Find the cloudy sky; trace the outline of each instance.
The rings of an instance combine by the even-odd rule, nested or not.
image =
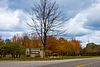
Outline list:
[[[66,33],[66,35],[67,33],[66,38],[70,38],[74,37],[79,40],[81,41],[83,47],[84,45],[85,47],[84,43],[85,45],[88,41],[89,39],[89,42],[94,42],[98,44],[100,43],[100,0],[56,0],[59,5],[59,6],[63,13],[65,19],[69,19],[66,21],[64,22],[66,22],[64,26],[65,26],[64,29],[67,29]],[[31,11],[31,7],[32,7],[36,0],[0,0],[0,36],[1,34],[3,38],[9,38],[13,35],[17,33],[19,33],[19,34],[24,32],[29,31],[29,27],[28,29],[27,26],[25,22],[29,22],[29,13]],[[26,19],[27,17],[28,19]]]

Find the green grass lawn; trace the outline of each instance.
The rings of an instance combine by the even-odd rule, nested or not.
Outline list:
[[[49,60],[58,60],[69,59],[73,59],[86,58],[91,58],[100,57],[100,56],[62,56],[64,57],[61,56],[57,57],[59,56],[55,57],[47,58],[43,58],[35,57],[37,58],[27,57],[16,58],[12,58],[12,57],[8,55],[8,56],[4,58],[0,58],[0,61],[42,61],[46,60],[44,61]]]

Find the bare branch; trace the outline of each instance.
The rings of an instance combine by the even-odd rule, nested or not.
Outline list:
[[[34,4],[33,8],[32,9],[32,14],[33,12],[32,16],[34,17],[31,18],[33,22],[34,23],[28,23],[28,25],[32,28],[34,28],[37,34],[41,40],[41,41],[43,45],[45,50],[47,44],[46,41],[47,41],[47,37],[52,33],[50,32],[56,32],[58,35],[58,31],[59,32],[62,30],[57,29],[61,27],[62,23],[63,22],[58,21],[61,19],[61,11],[59,11],[59,8],[57,4],[55,4],[57,3],[49,0],[40,0],[40,3],[38,3]],[[64,31],[61,33],[59,33],[60,34],[64,33]],[[56,35],[55,33],[54,35]]]

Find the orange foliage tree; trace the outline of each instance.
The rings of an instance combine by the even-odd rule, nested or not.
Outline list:
[[[81,50],[80,46],[80,42],[77,40],[73,39],[69,40],[62,38],[57,38],[53,36],[48,36],[47,39],[47,43],[46,50],[49,50],[53,52],[51,53],[57,53],[61,55],[79,55],[80,53],[80,48]],[[14,36],[13,35],[12,42],[16,42],[21,43],[19,44],[26,48],[43,48],[41,41],[40,41],[38,36],[31,34],[33,35],[23,34],[20,38],[18,35]]]

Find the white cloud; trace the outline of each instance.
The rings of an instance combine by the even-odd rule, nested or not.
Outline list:
[[[6,10],[0,9],[3,11],[0,11],[0,29],[9,29],[10,27],[10,30],[13,26],[17,25],[18,21],[19,23],[19,17],[18,19],[19,15],[19,11],[13,11],[5,9]]]
[[[100,41],[100,34],[99,36],[100,32],[100,29],[97,28],[100,28],[100,18],[99,20],[100,17],[100,1],[99,0],[96,1],[99,1],[99,2],[94,3],[89,7],[79,12],[76,16],[72,18],[68,21],[66,23],[65,27],[63,28],[67,29],[68,34],[76,35],[85,34],[81,36],[76,36],[76,38],[82,42],[82,46],[87,46],[85,45],[88,41],[89,40],[91,41],[89,42],[93,42],[99,44],[100,44],[99,39]],[[93,27],[97,30],[95,30],[92,28],[91,27]],[[87,27],[88,25],[89,27]]]
[[[4,37],[11,37],[11,35],[15,34],[13,33],[21,32],[19,33],[26,31],[27,30],[26,27],[26,21],[25,23],[27,13],[25,13],[21,10],[18,9],[14,10],[13,10],[9,8],[8,7],[7,3],[9,2],[6,0],[2,1],[4,0],[0,1],[0,35],[2,35]],[[6,4],[6,5],[2,5],[1,2],[4,4]]]
[[[92,24],[92,22],[95,24],[100,24],[100,22],[94,22],[96,21],[100,21],[99,19],[100,17],[100,2],[95,2],[97,3],[93,3],[90,7],[83,10],[79,12],[76,16],[72,18],[68,21],[66,23],[65,28],[67,28],[69,33],[78,34],[82,32],[83,33],[91,32],[93,30],[86,28],[84,28],[86,24],[87,27],[88,24]],[[98,1],[100,0],[96,0]]]
[[[67,21],[65,25],[65,29],[67,29],[67,32],[70,34],[76,35],[79,34],[88,34],[86,33],[91,32],[91,30],[83,28],[84,23],[88,20],[86,18],[88,14],[86,13],[81,13],[77,14],[74,18],[72,18],[68,21]]]
[[[19,29],[20,30],[21,29],[21,30],[24,29],[25,25],[26,16],[27,14],[24,13],[22,10],[15,10],[14,11],[10,9],[5,8],[5,9],[0,8],[0,30],[12,30],[16,28],[18,30]],[[17,28],[18,28],[18,29]]]
[[[88,28],[89,29],[96,30],[100,30],[100,18],[99,20],[100,16],[100,2],[93,4],[93,6],[89,8],[89,9],[84,12],[86,12],[90,15],[87,16],[87,18],[88,19],[84,27]]]
[[[90,34],[85,35],[80,37],[76,37],[76,39],[77,39],[82,42],[83,43],[81,43],[83,47],[85,47],[87,43],[91,43],[92,42],[98,44],[100,44],[100,31],[95,31]]]
[[[0,37],[1,35],[3,39],[9,38],[10,39],[15,35],[19,34],[23,34],[23,32],[2,32],[1,30],[0,35]]]
[[[69,17],[73,15],[74,13],[74,17],[73,18],[69,18],[71,19],[65,22],[67,23],[64,25],[64,29],[67,29],[66,33],[68,34],[75,35],[82,35],[80,36],[75,37],[79,40],[81,40],[83,44],[87,43],[87,42],[89,38],[90,42],[93,42],[100,43],[99,41],[100,39],[99,37],[100,31],[99,32],[100,29],[96,30],[92,29],[95,28],[95,29],[100,28],[99,26],[97,27],[94,25],[100,25],[100,22],[96,22],[96,21],[100,21],[99,19],[100,17],[100,0],[95,0],[97,2],[93,2],[95,1],[93,0],[91,0],[91,2],[90,4],[90,0],[86,0],[84,1],[80,0],[76,1],[72,0],[73,1],[69,0],[65,0],[67,1],[63,0],[63,1],[60,0],[57,2],[61,3],[61,2],[65,4],[60,5],[64,7],[60,7],[64,10],[65,13],[65,9],[66,11],[65,15],[66,13],[68,16]],[[28,17],[28,19],[26,19],[26,16],[29,16],[29,15],[21,10],[21,9],[19,10],[18,8],[14,9],[13,10],[9,8],[8,4],[8,0],[0,0],[0,34],[6,37],[12,36],[13,34],[20,33],[24,31],[26,31],[27,27],[26,29],[27,25],[26,27],[26,22],[31,22],[31,19]],[[16,4],[17,6],[18,2],[17,1],[17,4],[15,0],[15,3],[12,5]],[[22,5],[23,8],[27,6],[24,5],[24,6]],[[75,4],[74,6],[71,4]],[[14,8],[16,7],[11,6]],[[92,28],[90,27],[94,27]]]

